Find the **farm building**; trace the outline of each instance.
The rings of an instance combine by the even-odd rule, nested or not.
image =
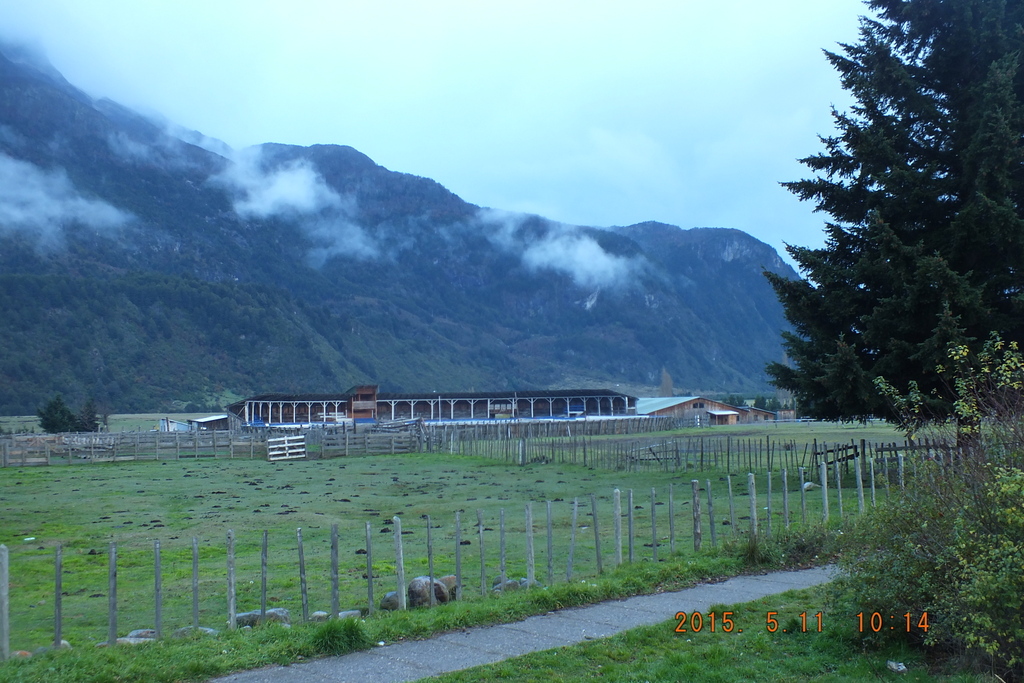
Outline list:
[[[265,394],[242,400],[227,407],[229,415],[241,425],[260,426],[302,424],[345,424],[360,420],[400,420],[415,419],[438,420],[473,420],[503,418],[547,418],[624,416],[636,414],[636,398],[610,390],[564,390],[544,391],[421,393],[379,393],[374,385],[353,387],[343,394]]]
[[[226,413],[188,420],[189,428],[193,431],[216,430],[222,430],[229,429],[229,417]]]
[[[637,398],[637,415],[669,416],[687,420],[693,420],[695,424],[712,426],[759,422],[775,419],[775,414],[769,411],[747,406],[734,406],[702,397],[662,397],[658,398]]]

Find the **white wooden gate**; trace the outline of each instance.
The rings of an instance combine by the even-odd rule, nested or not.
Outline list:
[[[273,461],[304,458],[306,457],[305,435],[296,435],[294,436],[289,436],[270,438],[267,441],[268,460]]]

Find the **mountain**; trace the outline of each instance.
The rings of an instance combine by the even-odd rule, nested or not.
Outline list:
[[[219,406],[239,396],[272,391],[341,391],[357,383],[375,383],[393,392],[607,386],[646,394],[667,368],[678,388],[693,392],[766,392],[765,362],[782,357],[779,333],[787,324],[762,270],[797,277],[772,248],[737,230],[686,229],[655,223],[606,228],[564,225],[535,216],[502,212],[469,204],[432,180],[387,170],[350,146],[266,144],[238,151],[200,133],[149,118],[108,100],[95,100],[68,83],[44,59],[4,45],[0,53],[0,414],[29,414],[58,391],[73,405],[91,396],[111,411],[146,411]]]

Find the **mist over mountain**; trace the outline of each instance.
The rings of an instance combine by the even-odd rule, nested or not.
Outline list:
[[[787,324],[762,270],[797,277],[772,248],[737,230],[706,228],[686,230],[656,223],[606,228],[569,225],[468,204],[433,180],[387,170],[350,146],[265,144],[244,150],[81,92],[30,51],[0,45],[0,414],[30,413],[59,390],[72,403],[92,396],[110,411],[147,411],[218,406],[235,397],[266,391],[342,391],[356,383],[379,383],[386,391],[435,391],[608,386],[648,394],[668,369],[678,390],[705,392],[766,392],[765,363],[782,357],[779,333]]]

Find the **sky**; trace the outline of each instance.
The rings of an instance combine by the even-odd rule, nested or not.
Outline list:
[[[778,184],[810,175],[797,160],[821,150],[818,136],[833,133],[832,107],[846,108],[850,101],[822,52],[858,40],[858,18],[868,12],[862,0],[515,0],[360,0],[158,0],[0,0],[0,37],[39,46],[59,72],[80,89],[215,137],[238,149],[263,142],[350,145],[391,170],[432,178],[471,203],[500,210],[533,213],[568,224],[607,226],[654,220],[681,226],[738,228],[782,251],[785,245],[822,246],[824,217]]]

